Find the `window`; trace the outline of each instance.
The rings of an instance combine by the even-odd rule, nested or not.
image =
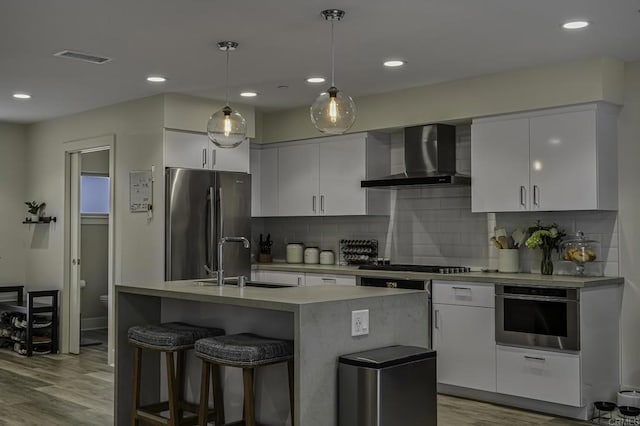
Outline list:
[[[81,214],[105,215],[109,213],[109,177],[103,176],[91,176],[83,175],[81,176],[80,197],[80,210]]]

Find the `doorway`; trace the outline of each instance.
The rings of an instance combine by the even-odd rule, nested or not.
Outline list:
[[[113,363],[113,317],[112,310],[114,247],[114,141],[113,135],[99,137],[65,143],[66,184],[65,197],[65,277],[61,307],[61,352],[79,354],[85,345],[99,346],[108,353],[109,363]]]

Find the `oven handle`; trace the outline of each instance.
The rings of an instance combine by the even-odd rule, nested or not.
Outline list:
[[[544,296],[520,295],[496,295],[496,299],[512,299],[521,300],[544,301],[555,302],[570,303],[578,303],[578,300],[567,298],[556,297]]]

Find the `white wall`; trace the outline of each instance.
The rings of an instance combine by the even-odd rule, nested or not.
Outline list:
[[[35,228],[35,225],[22,225],[21,223],[28,214],[24,202],[31,199],[25,197],[26,159],[26,125],[0,123],[0,284],[25,284],[26,246],[26,236],[29,228]]]
[[[620,272],[625,278],[622,318],[622,383],[640,388],[640,226],[640,61],[626,65],[625,71],[625,92],[624,105],[619,117],[619,196]]]
[[[161,214],[148,223],[145,214],[130,213],[128,209],[129,193],[129,171],[150,169],[153,165],[157,166],[155,178],[161,181],[163,156],[162,144],[163,96],[156,96],[89,111],[54,120],[30,125],[28,131],[28,159],[27,198],[44,199],[47,203],[47,213],[58,216],[59,222],[51,227],[36,247],[32,245],[27,251],[27,279],[31,287],[50,288],[62,288],[63,280],[64,236],[64,208],[65,142],[85,139],[108,134],[115,134],[115,234],[116,243],[114,264],[116,282],[159,280],[163,279],[163,223]],[[162,184],[156,184],[153,193],[157,211],[162,212]]]

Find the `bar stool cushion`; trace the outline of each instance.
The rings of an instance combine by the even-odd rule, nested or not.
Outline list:
[[[239,334],[216,337],[211,337],[198,340],[195,344],[195,348],[196,356],[208,360],[225,364],[250,367],[290,360],[293,356],[293,342],[289,340],[283,340],[270,338],[248,333]]]
[[[224,335],[224,329],[201,327],[179,322],[171,322],[169,323],[144,325],[131,327],[128,331],[128,335],[129,341],[138,345],[146,348],[165,351],[187,349],[191,348],[198,339],[216,336]]]

